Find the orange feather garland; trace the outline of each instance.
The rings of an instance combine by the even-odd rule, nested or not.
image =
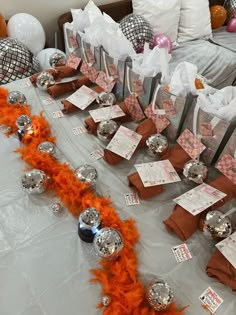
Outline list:
[[[12,132],[16,133],[17,129],[15,125],[16,118],[23,114],[30,116],[32,120],[33,130],[33,134],[25,135],[22,142],[24,145],[15,151],[20,154],[22,159],[32,167],[43,170],[51,179],[49,189],[53,189],[67,209],[75,216],[79,216],[80,212],[89,207],[95,207],[101,214],[103,225],[115,228],[120,231],[124,239],[124,249],[116,261],[100,261],[100,268],[91,271],[95,278],[90,282],[99,282],[102,286],[102,295],[109,295],[111,298],[111,303],[103,309],[103,315],[182,315],[184,309],[178,311],[174,302],[166,312],[160,312],[152,310],[145,301],[144,285],[138,279],[138,262],[134,247],[139,238],[139,235],[133,219],[122,221],[113,207],[110,199],[103,197],[98,197],[95,193],[90,190],[88,185],[79,181],[75,176],[74,173],[67,164],[62,164],[52,156],[38,151],[37,146],[44,141],[50,141],[55,143],[55,138],[52,136],[49,125],[42,113],[38,116],[31,116],[29,106],[9,105],[6,100],[7,100],[8,91],[0,86],[0,125],[4,125],[12,128]],[[100,303],[97,307],[104,307]]]

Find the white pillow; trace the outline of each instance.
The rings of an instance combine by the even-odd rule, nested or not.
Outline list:
[[[206,38],[210,38],[212,35],[211,22],[209,6],[209,0],[182,0],[181,8],[180,19],[178,34],[178,38],[177,40],[179,43],[205,37]]]
[[[172,42],[175,42],[177,38],[179,20],[180,18],[180,14],[181,0],[132,0],[133,10],[134,14],[143,16],[151,25],[153,27],[154,33],[163,33],[167,35],[171,38]]]

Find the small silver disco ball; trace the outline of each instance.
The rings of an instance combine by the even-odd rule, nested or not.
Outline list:
[[[171,288],[166,282],[159,280],[151,282],[147,287],[146,290],[146,298],[148,302],[153,309],[157,311],[164,311],[168,309],[170,305],[173,301],[174,296]]]
[[[62,66],[66,64],[66,57],[63,53],[57,52],[54,53],[50,56],[49,61],[50,66],[54,68],[58,66]]]
[[[44,71],[40,73],[36,80],[36,84],[39,89],[45,91],[52,85],[56,83],[55,82],[53,75],[45,71]]]
[[[32,129],[32,121],[30,117],[26,115],[22,115],[18,117],[16,121],[16,126],[17,126],[19,130],[24,131],[26,131]]]
[[[112,139],[112,138],[115,134],[119,127],[117,123],[113,120],[104,120],[99,123],[97,130],[97,135],[98,137],[101,141],[106,142]]]
[[[25,172],[21,178],[21,184],[24,190],[29,194],[39,194],[43,193],[46,189],[48,185],[49,181],[49,178],[42,170],[34,169],[26,172]]]
[[[51,155],[55,155],[56,151],[55,145],[51,142],[47,141],[40,143],[37,148],[38,151],[50,154]]]
[[[114,94],[112,93],[102,92],[97,96],[96,101],[99,105],[104,106],[115,105],[116,103],[116,98]]]
[[[189,160],[185,165],[183,169],[183,174],[185,177],[185,178],[198,184],[202,184],[206,178],[208,173],[208,169],[206,165],[202,162],[197,160]]]
[[[101,218],[100,214],[96,208],[91,207],[86,209],[80,214],[79,219],[78,229],[78,233],[81,239],[86,242],[91,243],[93,242],[95,234],[101,229]]]
[[[154,156],[154,157],[163,155],[168,149],[168,141],[166,137],[158,133],[159,134],[152,135],[146,140],[146,144],[148,148],[148,152],[150,156]]]
[[[12,91],[10,92],[9,93],[7,99],[7,103],[12,105],[16,104],[20,104],[24,105],[27,104],[27,100],[25,96],[25,95],[18,91]]]
[[[98,178],[98,174],[96,169],[92,166],[88,164],[83,164],[85,165],[81,165],[75,169],[74,173],[77,178],[81,181],[87,183],[92,185],[90,186],[95,186],[97,178]]]

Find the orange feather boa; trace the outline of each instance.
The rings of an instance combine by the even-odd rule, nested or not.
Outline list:
[[[0,86],[0,125],[4,125],[12,128],[12,132],[16,132],[17,128],[15,122],[18,116],[24,114],[31,117],[34,131],[33,135],[25,135],[22,141],[24,145],[15,151],[20,154],[22,159],[32,167],[42,170],[52,179],[49,188],[54,190],[66,208],[75,216],[79,216],[80,212],[89,207],[95,207],[101,214],[103,225],[115,228],[120,231],[124,239],[124,248],[118,259],[114,261],[100,261],[100,268],[91,271],[95,278],[90,282],[100,282],[102,286],[102,295],[107,295],[111,297],[111,302],[103,311],[103,315],[182,315],[184,309],[178,311],[174,302],[167,311],[161,312],[152,310],[145,301],[144,285],[138,279],[138,275],[137,271],[138,263],[134,247],[139,238],[139,235],[133,219],[122,221],[119,217],[112,205],[111,200],[103,197],[98,197],[89,189],[88,185],[79,181],[67,164],[62,164],[53,157],[45,153],[42,153],[37,150],[37,146],[44,141],[56,142],[51,133],[50,128],[48,123],[41,113],[39,116],[32,116],[30,112],[29,106],[9,105],[6,100],[7,100],[8,91]],[[100,303],[97,307],[104,307]],[[11,132],[7,132],[9,136]]]

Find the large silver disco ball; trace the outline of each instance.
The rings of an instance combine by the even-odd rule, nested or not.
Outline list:
[[[29,194],[39,194],[43,193],[46,189],[48,185],[49,181],[49,177],[41,170],[36,169],[32,169],[34,170],[26,171],[21,178],[21,184],[25,191]]]
[[[151,26],[142,16],[133,14],[129,14],[121,20],[120,25],[121,26],[119,26],[123,33],[126,37],[132,44],[134,49],[137,53],[139,53],[143,51],[145,42],[150,43],[152,42],[153,38],[153,31]]]
[[[119,232],[115,229],[114,228],[106,227],[107,228],[103,228],[95,235],[93,243],[96,254],[106,260],[112,260],[117,258],[121,252],[124,246],[124,243],[123,238]]]
[[[148,302],[153,309],[157,311],[164,311],[168,309],[170,305],[173,301],[173,294],[172,290],[169,285],[165,282],[161,280],[151,282],[147,287],[146,290],[146,297]]]
[[[16,39],[10,38],[1,38],[0,41],[0,85],[4,84],[20,79],[31,76],[33,74],[40,71],[40,67],[39,63],[37,59],[29,50],[26,46]]]

